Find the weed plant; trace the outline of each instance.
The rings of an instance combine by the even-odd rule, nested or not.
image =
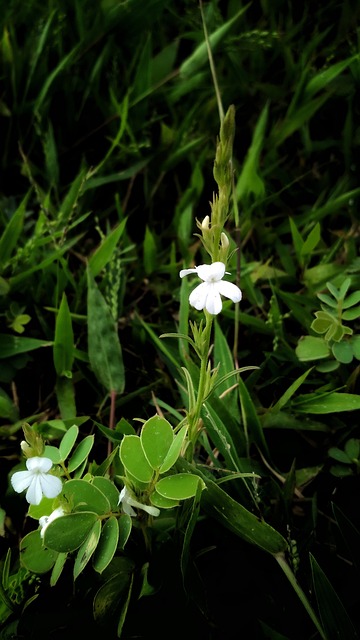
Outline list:
[[[0,620],[2,638],[117,637],[164,638],[355,639],[359,637],[359,528],[360,410],[359,105],[360,71],[358,2],[210,1],[118,0],[7,1],[0,18],[1,137],[0,210]],[[226,280],[242,290],[241,302],[222,300],[221,314],[189,305],[189,296],[199,281],[178,274],[213,262],[226,264]],[[11,477],[27,478],[28,499],[14,490]]]

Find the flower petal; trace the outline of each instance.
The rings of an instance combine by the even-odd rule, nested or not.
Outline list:
[[[128,502],[123,501],[122,504],[122,506],[124,513],[132,517],[136,517],[137,515],[137,514],[134,510],[128,503]]]
[[[160,514],[160,510],[158,508],[151,506],[145,505],[134,499],[130,497],[129,497],[127,501],[129,505],[131,505],[146,512],[150,514],[150,515],[157,516]]]
[[[222,282],[216,283],[216,287],[219,292],[224,296],[230,299],[235,303],[240,301],[242,298],[242,293],[238,286],[232,283],[225,281],[220,281]]]
[[[191,268],[187,269],[182,269],[179,273],[180,278],[182,278],[188,275],[193,273],[197,273],[197,269],[195,268]]]
[[[34,470],[40,471],[46,473],[50,470],[53,464],[51,460],[48,458],[44,457],[34,456],[35,457],[28,458],[26,462],[26,465],[29,471],[36,471]]]
[[[16,492],[20,493],[29,487],[31,483],[33,477],[33,473],[29,471],[20,471],[14,473],[11,478],[11,483],[13,487]]]
[[[59,517],[61,517],[65,515],[65,510],[61,507],[59,507],[53,511],[49,516],[41,516],[39,519],[39,524],[41,528],[40,533],[41,538],[44,538],[44,534],[47,527],[52,521]]]
[[[118,503],[119,504],[121,503],[124,513],[132,517],[136,517],[136,512],[132,508],[128,502],[129,498],[130,498],[130,494],[126,486],[124,486],[120,493]]]
[[[208,294],[206,301],[206,309],[210,314],[215,315],[221,312],[222,308],[222,303],[220,295],[214,284],[218,284],[214,282]]]
[[[31,504],[36,505],[40,504],[43,496],[40,482],[40,478],[38,474],[32,476],[33,477],[27,492],[26,495],[26,500]]]
[[[137,507],[143,510],[149,514],[155,517],[159,516],[160,514],[160,509],[157,508],[152,506],[145,505],[141,505],[141,506]]]
[[[127,514],[133,517],[137,516],[136,512],[132,508],[132,506],[145,511],[151,515],[156,516],[160,515],[160,510],[155,507],[145,505],[141,503],[131,496],[130,492],[125,485],[120,493],[119,500],[122,504],[123,511]]]
[[[39,519],[39,524],[41,528],[40,533],[40,534],[42,538],[44,537],[44,533],[47,526],[48,525],[50,516],[41,516]]]
[[[189,297],[189,301],[190,305],[194,307],[198,310],[204,309],[209,289],[209,285],[207,282],[203,282],[194,289],[191,293]]]
[[[220,262],[215,262],[211,264],[198,265],[197,272],[199,277],[206,282],[214,282],[218,281],[222,279],[225,273],[225,267],[224,263]]]
[[[42,492],[47,498],[54,498],[61,492],[62,488],[62,483],[61,479],[55,476],[48,474],[39,474],[40,480],[40,484]]]
[[[126,487],[124,486],[121,491],[119,495],[118,504],[120,504],[124,499],[126,495]]]

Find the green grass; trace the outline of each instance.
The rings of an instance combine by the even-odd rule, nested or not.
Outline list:
[[[213,166],[220,121],[198,2],[161,0],[26,2],[9,0],[0,17],[0,113],[2,133],[0,187],[0,425],[1,485],[0,526],[3,564],[0,617],[8,634],[20,637],[28,627],[44,638],[64,626],[73,638],[78,624],[67,605],[79,609],[84,626],[93,634],[92,602],[97,597],[98,633],[122,631],[123,637],[177,637],[161,620],[162,607],[173,607],[182,635],[192,628],[203,638],[226,638],[235,625],[251,638],[335,638],[337,627],[354,639],[358,626],[358,541],[359,341],[358,293],[360,286],[358,217],[359,185],[359,91],[358,7],[349,2],[312,3],[209,1],[203,5],[223,107],[235,104],[236,126],[233,157],[234,187],[226,229],[233,253],[226,268],[244,292],[240,308],[225,303],[213,337],[212,366],[220,365],[219,375],[229,374],[235,365],[257,367],[242,376],[224,379],[201,410],[204,430],[194,452],[198,471],[209,484],[199,512],[196,501],[179,511],[178,520],[154,525],[152,556],[143,545],[140,528],[103,576],[95,577],[88,566],[73,585],[67,568],[52,588],[47,574],[36,576],[18,564],[18,539],[35,526],[30,518],[24,528],[25,502],[9,489],[7,474],[21,461],[22,424],[27,421],[55,447],[66,429],[76,422],[81,436],[96,435],[91,459],[100,465],[108,454],[107,428],[118,424],[115,443],[161,409],[173,427],[178,424],[198,383],[199,363],[189,341],[158,337],[167,333],[190,334],[188,319],[199,321],[201,315],[187,304],[192,282],[179,281],[179,269],[209,261],[198,237],[196,223],[209,214],[214,185]],[[311,328],[326,296],[344,286],[353,303],[340,319],[354,334],[344,333],[335,344]],[[241,511],[272,528],[269,557],[245,535]],[[275,533],[288,541],[287,560],[298,580],[297,596],[273,560]],[[115,590],[123,605],[114,618],[102,609],[103,585],[120,573],[128,577]],[[230,586],[228,568],[236,575],[237,593]],[[226,501],[226,516],[219,515],[220,500]],[[41,585],[38,598],[23,609]],[[254,471],[259,480],[240,476]],[[304,609],[300,588],[307,598]]]

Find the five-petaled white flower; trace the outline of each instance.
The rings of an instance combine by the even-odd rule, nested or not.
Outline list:
[[[194,268],[181,270],[179,274],[181,278],[195,272],[203,282],[192,291],[189,297],[190,304],[198,310],[206,309],[210,314],[216,315],[222,311],[222,303],[220,294],[230,299],[235,303],[240,301],[242,297],[242,292],[235,284],[222,280],[225,274],[225,265],[221,262],[215,262],[209,265],[204,264]]]
[[[62,491],[62,483],[61,479],[48,473],[53,464],[50,458],[34,456],[26,460],[27,471],[23,471],[15,472],[11,478],[11,483],[15,491],[19,493],[27,489],[26,500],[31,504],[36,505],[40,504],[43,495],[48,498],[54,498]]]
[[[118,504],[122,504],[123,511],[128,515],[133,517],[137,515],[132,507],[135,507],[144,511],[148,513],[153,516],[157,516],[160,514],[160,510],[156,507],[145,505],[139,502],[133,498],[130,492],[125,485],[120,493]]]
[[[54,520],[67,514],[65,512],[62,507],[58,507],[48,516],[41,516],[39,519],[39,523],[41,528],[40,533],[41,538],[44,538],[45,531],[48,525]]]

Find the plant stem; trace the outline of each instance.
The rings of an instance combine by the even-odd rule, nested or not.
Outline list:
[[[204,38],[206,43],[208,55],[209,64],[212,76],[217,103],[219,113],[220,123],[222,124],[224,117],[224,111],[222,103],[221,96],[217,79],[216,71],[211,49],[205,18],[203,9],[202,0],[199,0],[199,4],[204,34]]]
[[[205,311],[204,310],[206,321],[202,336],[203,342],[201,353],[201,360],[199,380],[195,406],[191,414],[189,422],[189,439],[192,444],[192,451],[194,448],[197,440],[199,429],[199,422],[202,406],[205,399],[208,394],[208,370],[209,354],[213,316]]]

